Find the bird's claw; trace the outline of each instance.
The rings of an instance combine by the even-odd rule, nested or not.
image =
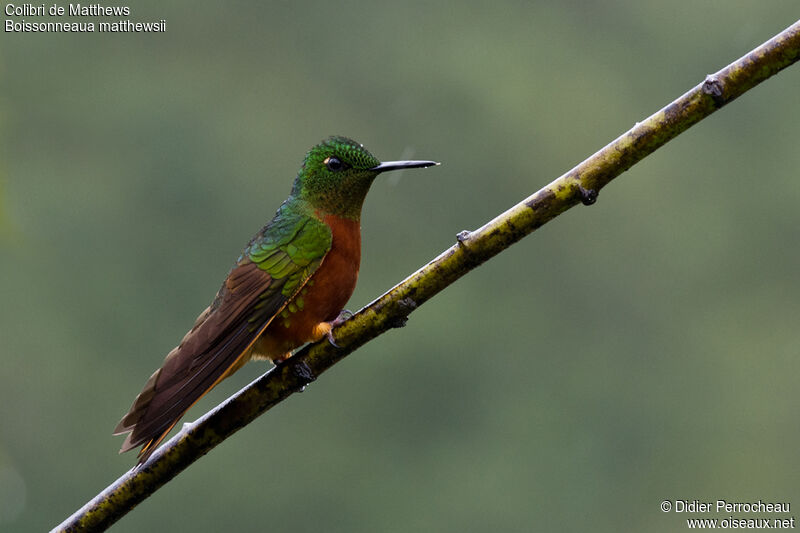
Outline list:
[[[330,344],[337,348],[341,348],[342,347],[338,344],[336,342],[331,329],[326,335],[327,338]]]
[[[342,324],[353,316],[355,315],[350,311],[344,308],[339,314],[336,319],[330,322],[331,329],[327,332],[326,336],[331,345],[337,348],[342,348],[336,342],[332,332],[334,328]]]
[[[354,316],[354,313],[346,309],[343,309],[336,318],[331,324],[332,327],[336,327],[340,325],[346,321]]]

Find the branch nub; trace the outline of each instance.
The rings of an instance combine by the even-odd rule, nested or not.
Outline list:
[[[581,202],[585,205],[591,205],[595,203],[597,199],[598,195],[598,191],[594,189],[588,189],[584,188],[581,184],[578,184],[577,187],[581,197]]]
[[[708,75],[705,79],[702,85],[702,92],[711,97],[717,107],[721,107],[724,103],[723,92],[723,84],[713,75]]]

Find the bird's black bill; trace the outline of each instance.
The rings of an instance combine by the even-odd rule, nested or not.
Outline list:
[[[374,171],[381,172],[403,169],[414,168],[421,168],[438,165],[438,162],[421,160],[410,160],[406,161],[396,161],[384,162],[370,169]]]

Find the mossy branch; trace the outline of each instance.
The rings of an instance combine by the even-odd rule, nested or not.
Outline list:
[[[334,331],[339,348],[333,346],[326,340],[307,346],[283,364],[275,367],[194,423],[185,425],[181,431],[152,455],[145,464],[128,472],[57,527],[56,531],[98,531],[108,527],[184,469],[219,443],[269,409],[303,387],[360,346],[388,330],[403,324],[410,313],[460,277],[573,206],[594,203],[599,191],[614,178],[688,128],[800,58],[800,26],[798,22],[738,60],[714,74],[662,109],[636,125],[570,171],[475,231],[461,233],[454,245],[357,313]]]

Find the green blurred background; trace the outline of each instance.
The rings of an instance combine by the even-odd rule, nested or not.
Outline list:
[[[110,433],[144,382],[211,299],[242,247],[285,198],[306,149],[329,134],[351,135],[382,159],[433,158],[444,164],[436,169],[384,176],[375,183],[364,208],[362,277],[348,308],[358,309],[455,241],[457,231],[475,228],[561,174],[641,119],[798,19],[797,1],[713,1],[697,2],[237,2],[135,2],[132,21],[167,20],[164,34],[3,34],[0,48],[1,198],[0,267],[0,531],[41,531],[57,524],[129,468],[136,456],[116,454],[121,441]],[[685,515],[659,511],[661,499],[781,500],[800,507],[798,388],[800,369],[800,178],[800,69],[797,65],[765,83],[648,158],[603,190],[596,206],[575,208],[449,288],[413,314],[407,326],[366,345],[315,383],[225,442],[121,520],[114,531],[560,531],[683,531]],[[191,421],[266,370],[252,363],[189,411]]]

